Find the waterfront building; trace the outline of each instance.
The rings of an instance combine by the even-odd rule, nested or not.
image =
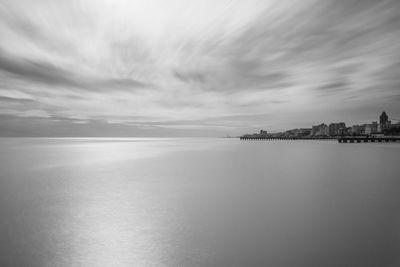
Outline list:
[[[389,124],[385,124],[381,125],[381,132],[385,135],[400,135],[400,123],[387,123]]]
[[[318,136],[328,136],[329,134],[329,127],[325,124],[323,123],[317,126],[317,131],[315,135]]]
[[[312,126],[311,133],[309,134],[313,136],[317,135],[317,134],[319,130],[319,126]]]
[[[332,136],[342,135],[345,132],[346,126],[344,122],[339,122],[341,123],[331,123],[329,126],[329,135]]]
[[[329,134],[329,128],[326,124],[322,123],[322,124],[316,126],[312,126],[311,132],[310,135],[313,136],[328,136]]]
[[[301,136],[307,136],[311,134],[312,129],[310,128],[301,128],[300,130],[299,128],[298,135]]]
[[[372,122],[372,124],[366,124],[365,127],[365,133],[366,135],[377,134],[378,132],[378,126],[377,122]]]
[[[375,121],[373,121],[371,125],[371,133],[373,134],[377,134],[378,132],[378,123]]]
[[[336,135],[337,131],[337,126],[336,128],[337,124],[335,123],[331,123],[329,126],[329,135],[332,136]]]
[[[366,125],[365,126],[365,134],[367,135],[371,135],[372,133],[372,124],[368,124]]]
[[[321,124],[320,129],[320,135],[327,136],[329,135],[329,127],[325,124]]]
[[[287,137],[297,137],[298,135],[299,130],[297,129],[291,129],[293,130],[289,130],[284,133],[284,136]]]
[[[367,124],[363,124],[359,126],[360,131],[360,135],[365,135],[366,134],[366,130]]]
[[[351,134],[354,135],[360,135],[360,126],[358,125],[353,125],[351,128]]]
[[[388,117],[385,111],[384,110],[380,116],[380,124],[383,125],[387,124],[389,121],[388,122]]]

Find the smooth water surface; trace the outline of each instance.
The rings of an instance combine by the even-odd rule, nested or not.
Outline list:
[[[2,138],[0,142],[0,266],[400,266],[400,144],[342,144],[332,141],[241,141],[233,139],[44,139]]]

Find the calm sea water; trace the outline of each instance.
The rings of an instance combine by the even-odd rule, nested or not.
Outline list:
[[[342,144],[332,141],[240,141],[236,139],[22,139],[2,138],[0,142],[0,266],[400,266],[400,144]]]

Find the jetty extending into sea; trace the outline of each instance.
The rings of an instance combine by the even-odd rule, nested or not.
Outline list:
[[[339,137],[338,140],[339,143],[359,143],[364,142],[362,143],[373,142],[400,142],[400,137],[398,136],[391,136],[393,137],[387,136],[381,136],[377,137],[373,136],[353,136],[355,137],[349,136],[350,137],[345,136],[343,137]]]
[[[245,136],[240,136],[240,140],[336,140],[340,143],[357,143],[380,142],[400,142],[400,136],[351,136],[329,137],[285,137],[263,136]]]
[[[285,137],[267,136],[260,136],[248,135],[250,136],[245,135],[240,137],[240,140],[327,140],[338,139],[334,137]]]

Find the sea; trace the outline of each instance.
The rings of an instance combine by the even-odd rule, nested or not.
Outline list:
[[[333,140],[241,141],[235,138],[0,138],[0,266],[291,266],[400,266],[400,143],[339,143]]]

